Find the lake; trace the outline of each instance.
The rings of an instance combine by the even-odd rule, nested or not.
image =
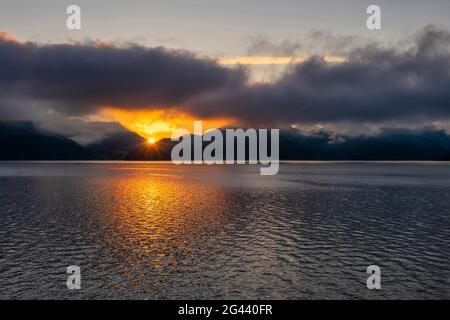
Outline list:
[[[450,163],[329,162],[298,162],[282,163],[277,176],[260,176],[258,166],[178,166],[163,162],[0,162],[0,299],[306,299],[450,299]],[[381,269],[381,290],[368,290],[366,267],[377,264]],[[74,264],[81,268],[81,290],[68,290],[66,268]]]

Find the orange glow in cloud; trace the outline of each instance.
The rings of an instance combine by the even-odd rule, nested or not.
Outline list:
[[[17,42],[18,42],[14,35],[10,34],[12,33],[4,32],[0,32],[0,40],[6,41]]]
[[[234,120],[228,119],[209,119],[207,120],[194,118],[190,115],[178,112],[162,110],[142,111],[130,111],[113,108],[105,108],[102,113],[106,116],[118,122],[129,130],[136,133],[150,141],[150,139],[159,140],[163,138],[170,138],[174,130],[181,128],[186,129],[193,132],[193,124],[195,120],[203,120],[203,130],[205,131],[210,129],[226,127],[232,124]]]

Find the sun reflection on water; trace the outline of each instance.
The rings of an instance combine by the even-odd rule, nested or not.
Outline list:
[[[144,175],[140,171],[131,179],[118,177],[111,181],[104,195],[110,199],[102,202],[107,204],[108,210],[102,209],[103,215],[99,224],[107,226],[107,237],[114,241],[113,254],[118,258],[126,261],[126,265],[140,269],[144,267],[155,272],[169,273],[180,269],[179,262],[194,264],[196,257],[193,253],[193,247],[197,251],[208,245],[205,241],[210,235],[221,231],[227,222],[227,211],[225,207],[227,196],[223,189],[184,181],[179,177],[159,173],[154,175],[150,172]],[[151,271],[148,279],[140,272],[140,282],[151,280]],[[132,275],[125,273],[125,278]]]

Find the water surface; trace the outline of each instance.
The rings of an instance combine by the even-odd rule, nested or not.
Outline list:
[[[282,163],[278,176],[268,177],[259,176],[259,166],[176,166],[169,163],[86,162],[80,163],[5,162],[0,165],[0,298],[87,299],[270,299],[373,299],[450,298],[450,165],[443,163]],[[369,291],[366,286],[366,267],[374,263],[382,268],[382,291]],[[82,269],[82,290],[72,292],[66,288],[66,267],[77,264]]]

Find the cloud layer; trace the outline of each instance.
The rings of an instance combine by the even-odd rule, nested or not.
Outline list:
[[[162,47],[154,48],[146,48],[138,46],[131,46],[123,48],[101,43],[77,44],[39,45],[30,42],[22,43],[12,40],[11,36],[4,34],[0,39],[0,96],[50,101],[64,112],[72,114],[90,113],[103,106],[112,106],[124,108],[167,107],[179,105],[191,97],[214,90],[241,86],[247,79],[245,72],[241,69],[231,69],[220,66],[214,60],[204,57],[198,57],[187,51],[171,50]]]
[[[243,86],[236,90],[210,94],[190,103],[192,110],[200,115],[211,116],[218,112],[240,118],[249,123],[284,123],[288,122],[311,123],[356,122],[379,123],[387,121],[429,121],[450,118],[450,33],[430,26],[421,31],[412,45],[406,50],[372,44],[361,48],[355,48],[349,53],[345,62],[337,64],[326,63],[323,57],[316,56],[294,66],[280,79],[273,83]]]
[[[435,121],[448,121],[450,117],[450,32],[433,26],[428,26],[419,32],[408,45],[385,46],[375,43],[361,45],[349,38],[333,38],[330,45],[346,55],[343,63],[330,63],[322,56],[314,56],[292,65],[286,73],[274,82],[256,84],[250,83],[244,68],[228,68],[207,57],[200,57],[189,52],[162,48],[147,48],[138,46],[120,47],[103,43],[46,45],[18,42],[9,35],[0,33],[0,119],[24,112],[23,105],[46,106],[64,115],[94,114],[104,107],[115,107],[128,110],[147,109],[163,109],[179,110],[201,119],[224,117],[233,118],[248,125],[285,126],[295,123],[304,125],[349,123],[382,124],[386,123],[419,124],[426,125]],[[264,39],[257,39],[250,49],[253,53],[272,51],[277,54],[297,53],[302,45],[298,43],[282,43],[280,48]]]

